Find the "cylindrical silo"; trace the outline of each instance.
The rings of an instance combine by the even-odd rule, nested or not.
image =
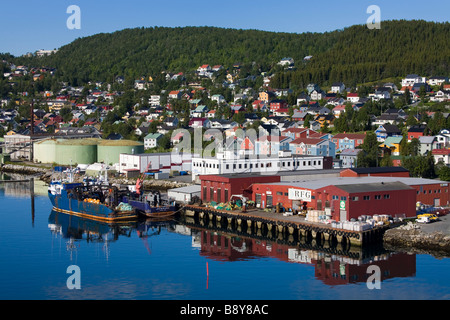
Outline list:
[[[121,153],[130,154],[134,153],[135,154],[144,153],[144,147],[143,143],[137,141],[127,140],[100,140],[97,149],[97,162],[103,162],[106,164],[114,164],[119,163],[119,158]]]

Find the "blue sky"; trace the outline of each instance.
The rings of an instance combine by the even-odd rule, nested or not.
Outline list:
[[[0,52],[9,52],[15,55],[19,55],[37,50],[58,48],[78,38],[104,32],[112,32],[126,28],[161,26],[173,27],[180,26],[212,26],[243,29],[255,29],[280,32],[291,32],[295,33],[332,31],[357,24],[365,24],[370,15],[366,11],[369,5],[376,5],[380,7],[382,20],[405,19],[418,19],[441,22],[449,21],[450,1],[446,0],[332,0],[315,1],[293,0],[284,0],[278,1],[270,0],[183,0],[131,0],[125,1],[107,0],[17,0],[15,1],[2,1],[0,8],[1,12],[0,25]],[[71,15],[65,12],[70,5],[78,5],[81,11],[81,29],[68,30],[66,22]]]

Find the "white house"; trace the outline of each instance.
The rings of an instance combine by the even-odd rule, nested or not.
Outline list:
[[[315,91],[312,91],[310,95],[312,101],[313,100],[321,100],[325,98],[325,93],[323,91],[317,90],[313,90]]]
[[[279,62],[277,63],[280,65],[285,66],[289,66],[294,64],[294,59],[290,57],[286,57],[284,58]]]
[[[139,90],[143,90],[146,89],[146,82],[142,80],[136,80],[135,83],[135,89]]]
[[[149,99],[149,104],[152,106],[158,106],[160,105],[161,97],[160,95],[151,95]]]
[[[222,95],[218,94],[214,94],[216,95],[212,95],[211,98],[212,101],[216,101],[218,105],[219,104],[224,103],[226,102],[225,98]]]
[[[377,101],[378,101],[382,99],[390,99],[390,93],[389,89],[385,88],[380,88],[376,89],[374,94],[371,94],[368,96],[372,97],[372,100]]]
[[[331,87],[331,92],[336,93],[342,93],[345,89],[345,85],[341,82],[335,82],[337,83],[333,83]]]
[[[439,144],[439,148],[446,148],[450,143],[450,130],[446,129],[443,129],[435,136],[437,140],[436,143]]]
[[[347,96],[347,101],[353,103],[358,103],[360,99],[358,93],[348,93]]]
[[[159,139],[160,139],[164,136],[162,134],[158,133],[151,133],[144,137],[144,148],[145,150],[157,147]]]
[[[440,86],[441,84],[449,81],[448,78],[448,77],[439,76],[435,76],[428,79],[427,83],[432,86]]]
[[[412,87],[414,84],[419,83],[426,83],[426,77],[422,77],[417,75],[418,74],[410,74],[412,75],[407,75],[406,78],[402,79],[402,87]]]

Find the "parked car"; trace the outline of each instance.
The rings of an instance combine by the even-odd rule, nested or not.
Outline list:
[[[416,219],[416,222],[419,223],[430,223],[430,219],[431,218],[427,217],[422,216],[422,217]]]

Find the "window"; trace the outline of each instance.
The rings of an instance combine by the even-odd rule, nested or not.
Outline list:
[[[384,199],[390,199],[390,195],[388,194],[384,194]]]
[[[368,195],[364,196],[363,195],[363,200],[370,200],[370,196],[366,196]]]
[[[374,196],[375,200],[380,200],[381,199],[381,195],[376,195]]]
[[[332,198],[332,200],[339,200],[339,196],[335,195],[333,195]]]
[[[341,196],[341,200],[342,200],[346,201],[347,199],[347,197],[345,196]]]
[[[276,195],[282,196],[283,194],[283,192],[276,192]]]
[[[225,189],[224,192],[224,201],[229,201],[228,190],[229,189]]]
[[[358,196],[354,196],[350,199],[353,201],[358,201],[359,199],[359,197]]]
[[[226,169],[229,169],[229,164],[226,164]]]

